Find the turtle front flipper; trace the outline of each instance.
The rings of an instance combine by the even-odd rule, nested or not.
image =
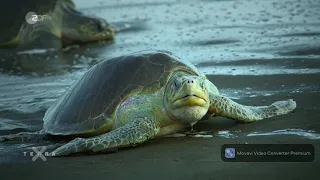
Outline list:
[[[235,120],[243,122],[251,122],[279,115],[287,114],[292,111],[296,108],[296,103],[295,101],[291,99],[282,101],[278,101],[268,106],[247,106],[239,104],[228,98],[220,95],[214,94],[210,94],[210,106],[209,111],[210,111],[215,114],[218,115],[234,119]]]
[[[57,18],[52,15],[48,15],[47,17],[51,17],[40,21],[34,22],[33,24],[25,23],[22,25],[19,31],[15,41],[17,41],[18,42],[14,44],[18,44],[20,49],[38,49],[36,48],[45,49],[58,49],[62,48],[61,33],[61,25],[57,19]]]
[[[144,142],[149,139],[153,138],[157,135],[160,130],[160,124],[156,121],[155,117],[140,117],[129,120],[127,124],[112,131],[102,135],[95,137],[84,139],[86,138],[77,138],[70,142],[58,148],[51,153],[52,156],[61,156],[68,155],[73,153],[86,152],[100,152],[107,151],[113,148],[133,146]]]
[[[21,142],[27,142],[42,141],[46,140],[47,136],[47,133],[43,131],[45,130],[39,130],[41,131],[33,132],[23,132],[16,134],[12,134],[0,136],[0,142],[12,141]]]

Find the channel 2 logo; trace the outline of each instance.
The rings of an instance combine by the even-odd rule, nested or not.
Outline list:
[[[42,21],[47,20],[52,20],[50,16],[46,15],[38,15],[34,12],[28,12],[25,17],[26,22],[29,24],[36,24],[34,23]]]
[[[235,158],[235,153],[236,153],[234,148],[226,148],[225,151],[225,158],[230,159]]]

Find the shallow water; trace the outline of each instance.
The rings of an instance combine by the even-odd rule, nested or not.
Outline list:
[[[37,50],[15,52],[7,50],[0,50],[0,134],[4,134],[21,131],[32,131],[41,129],[44,112],[64,91],[90,67],[104,59],[146,49],[161,49],[171,51],[182,58],[192,62],[203,72],[208,75],[220,75],[228,78],[237,75],[259,76],[290,75],[320,75],[320,1],[316,0],[303,1],[299,0],[246,0],[230,1],[198,0],[154,1],[141,0],[132,2],[128,0],[114,1],[96,1],[77,0],[76,3],[81,11],[105,18],[118,30],[114,43],[107,43],[101,42],[80,47],[76,46],[58,52],[51,50],[35,49]],[[289,84],[285,81],[277,85],[263,86],[243,82],[244,86],[239,87],[235,84],[226,87],[222,84],[217,84],[223,94],[237,100],[263,97],[267,98],[285,94],[296,95],[307,93],[319,93],[320,85],[314,81],[309,83],[299,82]],[[280,130],[276,128],[269,131],[239,133],[233,136],[227,134],[228,137],[267,136],[284,134],[305,137],[319,137],[319,132],[309,132],[309,129],[297,130]]]

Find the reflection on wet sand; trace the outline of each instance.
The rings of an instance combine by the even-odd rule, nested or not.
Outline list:
[[[320,139],[320,134],[316,133],[316,132],[311,130],[295,129],[284,129],[282,130],[277,130],[270,132],[253,132],[247,135],[248,136],[266,136],[283,135],[295,135],[303,137],[310,139]]]
[[[230,131],[218,131],[216,134],[217,136],[227,138],[235,138],[243,136],[249,136],[247,137],[256,136],[273,136],[290,135],[294,135],[299,136],[303,138],[311,139],[313,140],[320,139],[320,134],[316,133],[316,132],[311,130],[297,129],[284,129],[282,130],[277,130],[269,132],[254,132],[244,135],[246,134],[241,134],[241,132],[237,131],[232,132]]]

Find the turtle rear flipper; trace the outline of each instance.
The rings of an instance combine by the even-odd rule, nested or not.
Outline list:
[[[21,43],[20,46],[20,48],[25,49],[60,49],[64,46],[63,45],[59,37],[56,36],[50,32],[44,31],[40,31],[42,32],[37,32],[37,33],[36,37],[32,37],[32,39],[26,41]]]
[[[291,99],[282,101],[278,101],[268,106],[247,106],[239,104],[228,98],[220,95],[215,95],[211,94],[210,97],[210,108],[215,114],[226,117],[231,118],[238,121],[245,122],[251,122],[280,115],[287,114],[292,111],[296,108],[296,103],[295,101]]]
[[[51,153],[52,156],[63,156],[75,153],[86,152],[103,152],[115,148],[133,146],[144,142],[149,139],[153,138],[157,135],[160,130],[160,125],[155,118],[156,117],[151,116],[151,117],[138,118],[130,120],[128,123],[121,127],[105,134],[100,135],[95,137],[84,139],[86,138],[77,138],[70,142],[58,148]]]
[[[48,134],[42,130],[35,132],[23,132],[16,134],[12,134],[1,136],[0,137],[0,142],[12,141],[21,142],[29,142],[40,141],[44,141],[47,137]]]

